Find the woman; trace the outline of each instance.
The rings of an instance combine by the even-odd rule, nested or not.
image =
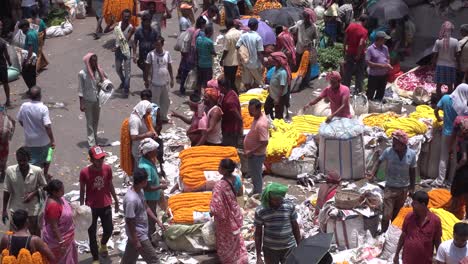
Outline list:
[[[152,125],[151,113],[153,109],[152,103],[146,100],[142,100],[135,106],[129,118],[128,124],[129,128],[129,132],[131,141],[131,152],[133,157],[133,161],[136,167],[138,166],[138,162],[141,156],[139,150],[139,146],[142,139],[149,138],[156,138],[157,134],[154,129]]]
[[[468,116],[459,116],[455,119],[454,126],[454,137],[458,137],[458,144],[459,150],[457,153],[457,163],[455,176],[451,188],[452,202],[450,211],[460,219],[466,219],[466,212],[468,212],[468,178],[465,176],[468,175]],[[465,210],[462,209],[462,204],[465,203]]]
[[[289,106],[289,87],[291,80],[291,71],[288,64],[288,60],[286,56],[283,52],[272,52],[271,57],[275,67],[275,71],[272,76],[270,81],[269,94],[265,102],[265,114],[270,115],[271,118],[283,119],[284,115],[284,108]]]
[[[213,194],[210,206],[210,211],[214,219],[216,234],[216,243],[217,253],[222,264],[241,264],[248,263],[248,256],[240,230],[243,225],[243,217],[239,206],[235,197],[242,195],[242,185],[239,177],[232,174],[236,168],[236,164],[230,159],[223,159],[220,163],[218,171],[223,175],[223,179],[216,183],[213,190]]]
[[[36,7],[32,9],[32,17],[28,19],[29,20],[31,29],[34,29],[38,34],[39,47],[38,50],[36,66],[36,71],[39,72],[48,66],[49,63],[44,54],[43,49],[45,43],[46,35],[46,31],[47,27],[45,23],[38,15],[38,7]]]
[[[48,263],[55,263],[55,256],[44,241],[39,237],[31,235],[28,230],[28,215],[27,211],[21,209],[14,212],[12,216],[13,225],[16,227],[16,231],[12,234],[7,234],[2,237],[0,244],[0,253],[6,248],[9,252],[9,256],[13,256],[17,258],[20,250],[24,248],[28,250],[31,255],[38,252],[50,262]]]
[[[288,58],[289,65],[296,66],[296,52],[295,45],[293,37],[287,28],[282,26],[278,26],[276,29],[277,38],[276,45],[276,51],[281,51],[285,53],[285,54]]]
[[[60,180],[54,179],[49,182],[45,189],[47,191],[48,197],[45,208],[42,231],[42,237],[44,241],[50,248],[55,256],[55,264],[78,264],[78,257],[77,246],[74,239],[74,233],[75,229],[73,221],[73,213],[70,205],[63,196],[64,194],[64,188],[63,184]]]
[[[340,185],[341,180],[341,176],[335,171],[330,171],[327,176],[326,178],[326,182],[320,185],[318,193],[317,201],[316,206],[317,210],[315,211],[316,215],[318,215],[324,204],[329,200],[335,196],[337,189]]]
[[[157,170],[156,166],[157,160],[157,152],[159,145],[156,141],[150,138],[145,138],[140,142],[139,149],[141,156],[138,167],[145,170],[148,176],[148,183],[144,190],[144,196],[148,206],[153,212],[156,216],[156,206],[160,203],[164,204],[164,193],[160,192],[168,187],[166,183],[160,183],[160,179]],[[156,223],[149,219],[149,237],[156,231],[155,226]],[[157,224],[163,229],[161,222]]]

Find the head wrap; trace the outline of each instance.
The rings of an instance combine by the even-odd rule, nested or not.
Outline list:
[[[339,183],[341,180],[341,176],[334,170],[330,170],[332,171],[328,171],[326,179],[327,183]]]
[[[331,81],[333,80],[339,82],[341,82],[341,76],[339,72],[335,71],[331,71],[327,73],[326,78],[327,81]]]
[[[83,57],[83,61],[85,65],[85,70],[90,77],[93,81],[96,81],[95,74],[95,73],[92,69],[90,64],[90,60],[92,56],[96,56],[95,55],[94,53],[88,53]],[[98,64],[97,66],[97,70],[101,80],[107,79],[106,78],[106,76],[104,72],[100,66]]]
[[[288,84],[290,84],[291,80],[292,77],[291,72],[289,65],[287,56],[282,52],[272,52],[270,56],[275,60],[281,64],[282,66],[286,71],[288,76],[287,81],[288,79]]]
[[[216,102],[218,102],[221,95],[220,91],[218,89],[214,88],[205,88],[205,95],[209,98]]]
[[[151,110],[153,109],[152,103],[146,100],[142,100],[133,108],[133,112],[131,112],[135,114],[141,119],[143,119],[143,116]]]
[[[139,148],[139,152],[143,155],[144,155],[152,151],[156,151],[159,146],[159,144],[154,140],[150,138],[144,138],[140,143]]]
[[[269,202],[271,197],[280,197],[284,198],[288,190],[288,187],[284,185],[277,183],[273,182],[266,186],[261,195],[261,202],[263,207],[268,208],[269,208]]]
[[[406,145],[408,144],[408,142],[409,138],[407,133],[401,130],[396,130],[392,133],[392,137],[402,143]]]
[[[216,79],[212,79],[208,81],[207,84],[207,88],[212,88],[219,89],[218,81]]]
[[[452,98],[452,102],[453,102],[452,106],[459,116],[463,116],[468,115],[468,84],[463,83],[458,86],[450,96]]]
[[[304,12],[306,12],[309,16],[309,22],[312,24],[316,22],[317,21],[317,17],[315,11],[313,9],[309,8],[304,8]]]
[[[439,34],[439,39],[442,40],[443,40],[443,47],[444,49],[448,48],[449,44],[450,37],[452,36],[452,33],[454,29],[454,25],[449,21],[445,21],[442,25]]]
[[[276,48],[279,50],[287,50],[291,57],[291,61],[294,66],[296,63],[296,55],[294,39],[293,37],[286,27],[283,27],[283,31],[278,35],[276,44]]]

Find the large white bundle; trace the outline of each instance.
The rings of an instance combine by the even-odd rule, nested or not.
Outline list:
[[[363,236],[365,234],[364,221],[363,216],[359,215],[358,216],[354,215],[354,216],[342,220],[335,218],[329,218],[326,225],[326,233],[334,233],[333,243],[336,243],[339,248],[353,249],[359,247],[359,235]]]

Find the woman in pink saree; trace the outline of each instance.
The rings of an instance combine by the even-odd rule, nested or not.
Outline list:
[[[216,243],[217,253],[221,263],[226,264],[248,264],[248,256],[242,235],[240,231],[243,224],[243,217],[239,206],[236,199],[237,196],[242,194],[242,185],[239,177],[232,175],[237,165],[230,159],[225,159],[220,162],[219,169],[219,173],[223,175],[223,178],[217,182],[214,188],[210,208],[211,213],[214,217],[215,228],[216,232]]]
[[[45,188],[48,194],[48,198],[46,202],[42,232],[42,238],[55,255],[56,263],[59,264],[78,264],[78,253],[74,238],[74,233],[75,229],[73,221],[73,214],[72,209],[68,202],[63,198],[64,192],[63,182],[55,179],[47,183],[49,184]]]

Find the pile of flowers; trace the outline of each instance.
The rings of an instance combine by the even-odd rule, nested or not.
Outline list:
[[[171,196],[168,201],[168,205],[172,212],[173,217],[172,222],[179,224],[194,224],[194,212],[210,212],[210,205],[212,194],[212,192],[193,192],[191,193],[182,193]]]

